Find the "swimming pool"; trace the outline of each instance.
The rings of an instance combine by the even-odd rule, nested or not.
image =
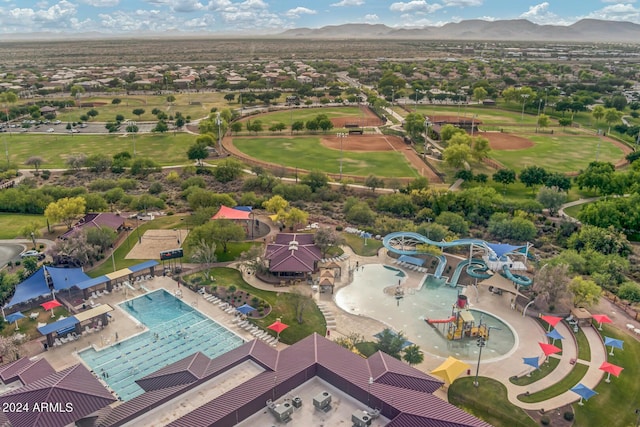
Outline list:
[[[398,300],[391,294],[385,294],[384,289],[404,281],[406,276],[402,271],[393,267],[378,264],[374,264],[355,270],[352,284],[341,289],[336,293],[335,300],[338,306],[349,313],[373,318],[386,324],[398,331],[402,331],[409,340],[420,346],[422,350],[433,355],[445,357],[449,355],[466,360],[477,360],[478,350],[475,339],[469,339],[452,341],[445,338],[445,323],[435,327],[426,324],[424,318],[443,319],[451,316],[451,309],[457,298],[458,289],[443,285],[437,280],[426,280],[420,290],[406,294],[402,299]],[[515,347],[516,336],[509,325],[489,313],[471,310],[478,324],[481,317],[483,323],[493,328],[482,354],[482,360],[491,360],[507,354]]]
[[[150,330],[97,351],[92,348],[79,352],[79,356],[96,374],[101,376],[120,398],[126,401],[145,392],[134,381],[198,351],[202,352],[209,357],[214,358],[239,346],[244,342],[242,338],[162,289],[122,302],[119,307],[143,324]]]

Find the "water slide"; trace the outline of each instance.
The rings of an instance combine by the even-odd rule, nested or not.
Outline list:
[[[443,248],[474,244],[481,245],[485,244],[484,240],[467,238],[454,240],[449,242],[445,241],[434,241],[418,233],[412,232],[394,232],[385,236],[383,240],[383,245],[390,251],[403,255],[413,255],[420,252],[414,248],[416,244],[428,244]],[[412,248],[406,249],[405,244]],[[393,241],[395,246],[390,243]],[[401,246],[403,248],[398,248],[397,246]]]
[[[425,318],[424,320],[429,324],[433,324],[448,323],[452,322],[456,320],[456,316],[451,316],[450,318],[444,319],[429,319]]]
[[[478,259],[473,259],[468,266],[466,272],[470,277],[483,280],[491,277],[491,274],[487,273],[489,269],[487,265],[484,260]]]
[[[452,286],[456,286],[458,282],[460,276],[462,272],[463,268],[469,264],[469,260],[465,259],[460,262],[456,267],[453,274],[449,280],[449,284]]]
[[[439,261],[439,263],[434,273],[434,277],[438,279],[441,278],[442,274],[443,273],[447,263],[446,257],[444,255],[440,255],[436,257]]]
[[[505,277],[520,286],[529,286],[532,284],[532,280],[528,277],[516,274],[513,274],[510,270],[507,265],[503,265],[502,272]]]

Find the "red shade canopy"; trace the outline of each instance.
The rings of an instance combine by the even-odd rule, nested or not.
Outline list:
[[[542,317],[541,315],[541,319],[548,323],[552,326],[554,327],[563,319],[560,317],[547,315],[543,315]]]
[[[605,314],[595,314],[591,317],[599,323],[601,324],[604,323],[612,323],[612,320]]]
[[[554,354],[562,351],[561,349],[554,345],[546,343],[539,343],[540,346],[545,355],[545,356],[549,356],[550,354]]]
[[[46,310],[51,310],[62,305],[60,302],[54,299],[53,300],[42,303],[41,306]]]
[[[603,362],[599,369],[610,374],[612,374],[617,377],[618,377],[624,368],[610,363],[605,361],[606,362]]]
[[[267,328],[272,330],[279,334],[284,330],[289,327],[289,326],[283,323],[278,319],[272,324],[267,327]]]

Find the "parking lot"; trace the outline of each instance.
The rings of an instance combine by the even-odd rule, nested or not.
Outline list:
[[[105,126],[105,122],[97,122],[93,123],[89,122],[78,125],[71,129],[67,129],[67,122],[60,122],[54,121],[39,123],[34,121],[34,123],[28,123],[29,127],[23,127],[23,123],[12,123],[10,128],[5,123],[0,124],[0,132],[25,133],[78,133],[101,134],[105,134],[109,133]],[[155,122],[136,122],[139,129],[138,133],[147,133],[152,131],[156,124]],[[123,123],[117,133],[121,134],[125,133],[126,125]]]

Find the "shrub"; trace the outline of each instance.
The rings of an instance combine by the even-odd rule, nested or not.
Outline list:
[[[565,420],[570,421],[572,421],[574,418],[574,413],[570,411],[565,411],[563,416]]]
[[[48,180],[50,178],[51,172],[48,170],[43,170],[41,176],[44,180]]]
[[[545,415],[546,416],[541,417],[540,421],[542,425],[549,425],[551,421],[549,417]]]

